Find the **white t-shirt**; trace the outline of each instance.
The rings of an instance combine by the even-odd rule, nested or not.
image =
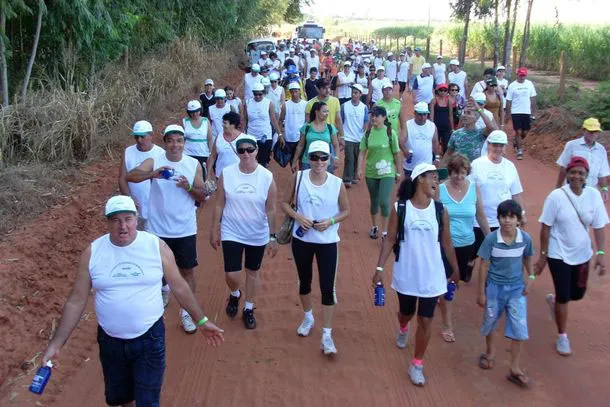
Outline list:
[[[485,91],[486,85],[485,81],[481,80],[481,81],[476,82],[471,91],[470,96],[472,96],[477,93],[484,93]]]
[[[589,234],[579,219],[578,212],[586,226],[599,230],[609,223],[608,216],[600,192],[593,188],[586,186],[580,196],[575,195],[571,190],[568,184],[551,192],[546,198],[539,221],[550,227],[550,233],[548,251],[548,257],[561,260],[565,263],[571,265],[578,265],[588,262],[593,255],[591,242]]]
[[[446,66],[444,63],[438,64],[436,62],[433,64],[434,78],[437,85],[446,83]]]
[[[384,60],[384,58],[382,57],[373,57],[373,63],[376,69],[377,69],[382,66],[383,66]]]
[[[309,70],[313,67],[317,68],[319,72],[320,68],[320,60],[318,56],[316,55],[312,58],[309,54],[306,58],[307,66],[307,73],[309,73]]]
[[[274,105],[274,110],[276,114],[276,118],[278,118],[281,111],[281,105],[285,98],[285,92],[283,87],[278,85],[276,88],[270,87],[266,98],[272,101]]]
[[[368,78],[366,74],[365,73],[364,77],[360,77],[356,72],[355,74],[355,83],[361,85],[363,89],[362,95],[366,96],[367,94],[368,96]],[[350,96],[351,98],[351,93]]]
[[[465,83],[467,76],[467,75],[465,71],[461,71],[457,73],[453,72],[449,72],[448,77],[449,84],[454,83],[458,85],[459,87],[459,94],[463,97],[465,97]]]
[[[225,202],[221,220],[221,241],[233,241],[254,246],[262,246],[267,244],[269,240],[269,228],[266,207],[269,189],[273,180],[273,176],[271,172],[260,165],[251,173],[247,174],[240,171],[238,163],[224,168],[222,172]]]
[[[217,157],[215,165],[215,172],[217,177],[220,177],[224,168],[231,165],[239,162],[239,158],[236,151],[236,144],[237,140],[246,136],[246,134],[242,133],[232,141],[230,142],[227,141],[222,133],[216,138],[215,142]]]
[[[288,142],[298,142],[300,139],[300,129],[305,122],[305,110],[307,105],[307,101],[301,100],[297,103],[293,102],[291,99],[285,102],[285,117],[284,122],[285,140]]]
[[[215,138],[223,132],[223,116],[231,111],[231,105],[225,102],[225,107],[219,108],[215,105],[209,106],[209,116],[212,122],[212,136]]]
[[[385,63],[386,75],[387,78],[392,81],[396,81],[397,71],[397,64],[396,60],[392,60],[392,61],[387,60]]]
[[[408,150],[412,150],[413,152],[411,163],[408,163],[406,157],[403,164],[404,169],[411,171],[420,163],[427,163],[431,164],[433,159],[433,140],[436,129],[436,125],[432,121],[428,120],[422,125],[418,125],[415,121],[415,119],[411,119],[406,122],[408,134],[406,146]]]
[[[165,150],[154,144],[151,150],[144,152],[137,149],[137,145],[135,144],[126,148],[124,154],[125,169],[128,172],[140,165],[144,160],[165,154]],[[139,214],[142,219],[147,219],[148,215],[148,207],[151,182],[148,180],[138,183],[128,182],[130,194],[140,205],[140,212]]]
[[[586,182],[587,185],[594,188],[598,186],[599,178],[610,176],[610,172],[607,154],[605,147],[601,144],[597,142],[591,148],[587,145],[583,137],[570,141],[566,144],[562,153],[556,162],[561,167],[566,168],[572,157],[577,156],[585,158],[589,165],[589,173]]]
[[[416,77],[416,84],[414,84],[414,89],[416,89],[415,99],[415,103],[423,102],[430,103],[434,97],[434,79],[433,75],[423,76],[421,74]]]
[[[337,76],[338,76],[337,80],[338,84],[338,98],[351,98],[351,86],[355,80],[355,75],[351,70],[347,75],[343,72],[339,72]]]
[[[530,98],[538,95],[533,84],[529,79],[525,79],[523,83],[516,81],[513,82],[509,85],[507,93],[506,100],[512,102],[511,107],[511,114],[531,114],[531,102]]]
[[[499,227],[499,223],[497,217],[497,208],[500,203],[511,198],[515,195],[523,192],[523,190],[517,170],[513,163],[504,157],[499,164],[493,163],[487,156],[483,156],[476,159],[472,162],[472,170],[470,176],[470,180],[476,184],[480,189],[484,212],[490,227]],[[475,218],[475,226],[479,226]]]
[[[499,90],[501,91],[504,97],[502,99],[503,104],[502,108],[506,108],[506,98],[507,90],[509,85],[508,80],[504,78],[501,79],[496,77]]]
[[[365,123],[368,121],[367,115],[368,111],[367,106],[360,101],[357,106],[354,106],[351,100],[341,105],[342,120],[343,122],[344,137],[345,141],[356,142],[360,142],[363,136]]]
[[[405,60],[404,62],[398,62],[398,67],[397,80],[400,82],[408,82],[408,74],[410,66],[410,63]]]
[[[373,88],[369,91],[372,91],[371,97],[371,101],[374,103],[383,98],[383,94],[382,90],[384,85],[390,81],[388,79],[384,77],[383,79],[376,78],[371,81],[371,88]]]
[[[254,77],[251,72],[244,75],[244,98],[245,100],[253,98],[253,95],[252,88],[255,83],[259,83],[262,79],[262,75],[258,74]]]
[[[210,154],[208,142],[208,130],[209,122],[207,118],[201,118],[201,122],[199,127],[194,127],[190,119],[191,118],[183,118],[183,127],[185,131],[185,137],[184,154],[197,157],[208,157]]]
[[[233,99],[228,99],[227,98],[226,103],[232,106],[234,111],[238,113],[240,112],[240,107],[242,103],[241,99],[239,97],[235,96],[234,97]]]

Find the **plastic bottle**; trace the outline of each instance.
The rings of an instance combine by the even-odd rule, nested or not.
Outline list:
[[[51,361],[48,361],[45,366],[38,368],[37,372],[32,381],[31,385],[29,386],[29,390],[33,393],[38,394],[42,394],[51,376],[52,370],[53,365]]]
[[[162,170],[160,174],[162,178],[169,180],[174,174],[174,171],[175,170],[166,168]]]
[[[413,155],[413,150],[408,150],[407,161],[407,163],[411,164],[412,163]]]
[[[302,226],[298,226],[300,227],[295,232],[298,237],[302,237],[306,234],[308,230],[304,229]],[[317,221],[313,221],[313,224],[319,223]]]
[[[385,289],[383,285],[383,283],[379,282],[376,284],[374,296],[374,305],[377,306],[384,306],[385,304]]]
[[[457,285],[456,284],[454,281],[450,281],[447,285],[447,291],[444,295],[444,299],[447,301],[452,301],[454,297],[454,294],[456,290]]]

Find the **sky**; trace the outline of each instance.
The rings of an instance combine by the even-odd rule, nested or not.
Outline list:
[[[319,17],[340,16],[369,17],[373,19],[397,19],[399,15],[404,15],[405,21],[412,20],[428,20],[428,6],[431,11],[431,20],[446,21],[450,19],[450,13],[449,0],[420,0],[416,1],[402,0],[385,0],[378,2],[371,0],[312,0],[313,5],[304,7],[305,12]],[[557,7],[560,23],[601,24],[610,24],[610,0],[534,0],[532,12],[532,21],[555,23],[555,7]],[[526,8],[526,0],[520,0],[521,10],[524,19]],[[411,15],[415,4],[422,15]]]

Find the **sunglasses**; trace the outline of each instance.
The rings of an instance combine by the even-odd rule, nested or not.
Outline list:
[[[323,162],[328,161],[329,157],[329,155],[324,155],[311,154],[309,157],[310,161],[317,162],[317,161],[321,161]]]
[[[256,150],[256,148],[251,147],[249,148],[237,148],[237,153],[239,154],[243,154],[247,152],[247,153],[251,154],[255,152]]]
[[[261,92],[253,92],[253,95],[256,96],[261,96],[264,94]]]
[[[440,92],[447,92],[448,90],[444,88],[437,90]]]
[[[496,87],[499,85],[491,84],[487,86],[491,87]]]
[[[458,92],[458,89],[449,89],[450,92]]]

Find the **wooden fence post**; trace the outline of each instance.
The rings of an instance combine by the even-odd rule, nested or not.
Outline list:
[[[559,73],[560,77],[558,90],[557,93],[560,102],[564,102],[565,82],[565,78],[567,71],[567,59],[565,51],[562,50],[560,56],[560,68]]]
[[[480,57],[480,63],[482,68],[484,67],[485,63],[485,53],[486,49],[485,48],[485,44],[481,44]]]
[[[426,39],[426,59],[427,61],[430,60],[430,37],[429,35]]]
[[[441,38],[440,43],[440,48],[439,55],[441,55],[442,57],[443,53],[443,41]]]
[[[516,77],[516,72],[518,68],[517,63],[518,65],[518,60],[517,51],[516,47],[513,48],[512,67],[513,77]]]

